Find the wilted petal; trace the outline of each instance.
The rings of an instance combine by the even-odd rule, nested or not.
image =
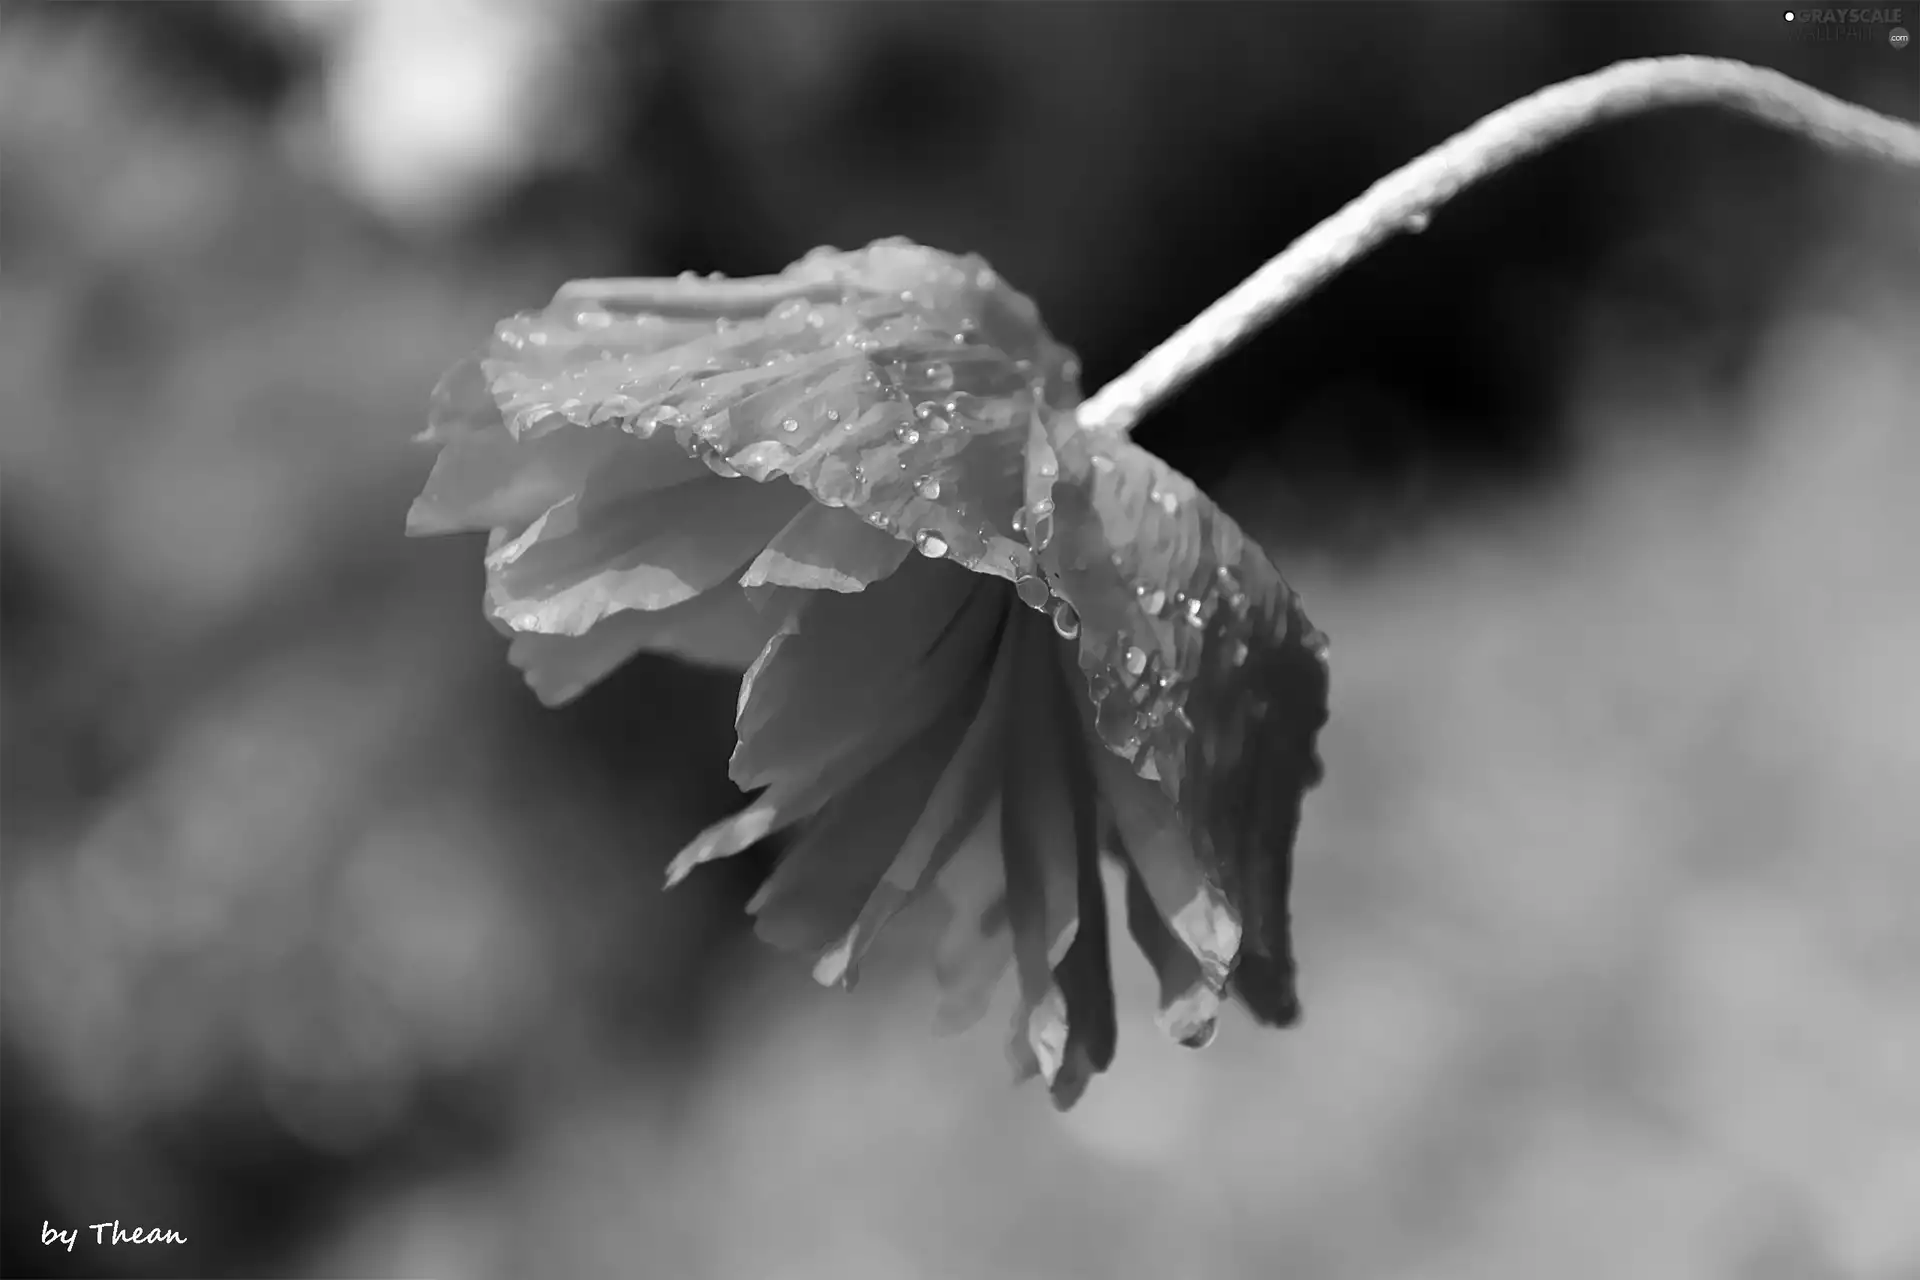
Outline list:
[[[1189,897],[1179,856],[1144,857],[1134,846],[1175,850],[1172,831],[1181,831],[1202,877],[1238,914],[1243,940],[1233,988],[1259,1017],[1283,1023],[1296,1015],[1287,909],[1294,844],[1303,796],[1322,776],[1314,739],[1327,718],[1326,643],[1262,551],[1186,479],[1142,449],[1112,434],[1068,429],[1054,439],[1060,473],[1054,488],[1056,527],[1043,563],[1053,587],[1072,603],[1081,622],[1078,656],[1099,741],[1150,787],[1126,787],[1110,764],[1100,766],[1118,818],[1130,817],[1137,830],[1125,832],[1130,852],[1173,930],[1189,942],[1213,932],[1218,913],[1205,897]],[[1181,899],[1202,904],[1183,917]]]
[[[507,427],[524,442],[600,423],[672,440],[706,465],[761,481],[785,474],[827,506],[843,507],[890,535],[981,573],[1017,580],[1033,573],[1032,555],[1012,526],[1028,435],[1037,414],[1077,399],[1070,355],[1047,335],[1031,302],[1010,289],[977,258],[956,257],[899,241],[883,241],[854,252],[818,250],[780,276],[754,280],[634,280],[563,292],[549,308],[505,321],[483,366]]]
[[[1109,1068],[1117,1045],[1117,1020],[1111,979],[1107,908],[1100,870],[1100,852],[1094,781],[1086,754],[1069,746],[1062,757],[1071,803],[1076,858],[1078,923],[1070,945],[1054,970],[1054,985],[1065,1001],[1068,1029],[1062,1064],[1050,1083],[1055,1105],[1064,1111],[1078,1101],[1094,1074]],[[1077,745],[1081,728],[1078,710],[1070,700],[1073,695],[1058,682],[1050,683],[1062,741]]]
[[[748,907],[758,915],[757,931],[764,940],[793,951],[829,953],[851,929],[925,806],[929,796],[971,716],[957,706],[941,716],[830,803],[779,864]]]
[[[927,890],[1000,795],[1001,767],[1010,720],[1014,647],[1000,643],[978,709],[932,791],[919,818],[846,938],[837,967],[821,979],[851,986],[857,977],[859,962],[882,928],[907,904]]]
[[[591,485],[586,499],[558,505],[489,556],[489,602],[492,613],[517,630],[578,635],[609,614],[629,609],[658,610],[688,600],[737,574],[796,513],[806,496],[784,485],[767,486],[710,478],[624,501],[597,502]]]
[[[1124,762],[1105,751],[1095,750],[1094,766],[1126,856],[1170,929],[1197,960],[1212,987],[1222,988],[1239,952],[1241,931],[1237,917],[1220,892],[1210,884],[1192,849],[1186,825],[1175,806],[1154,783],[1136,777]]]
[[[895,571],[912,549],[911,545],[881,531],[847,511],[809,502],[754,560],[741,579],[743,587],[769,584],[844,592],[858,591]]]
[[[742,788],[764,785],[783,776],[821,771],[850,752],[890,750],[948,707],[965,685],[988,671],[989,646],[1006,608],[992,585],[947,565],[916,561],[858,594],[821,593],[812,599],[787,634],[778,635],[744,682],[736,724],[738,740],[729,771]]]
[[[1172,1038],[1189,1047],[1203,1047],[1213,1039],[1220,999],[1217,986],[1209,981],[1190,948],[1173,935],[1137,870],[1130,865],[1127,874],[1127,919],[1130,934],[1155,971],[1159,984],[1159,1027]]]
[[[781,609],[756,607],[738,586],[728,583],[703,593],[686,602],[658,611],[631,610],[604,617],[580,636],[518,632],[508,650],[511,663],[524,672],[528,684],[546,706],[563,705],[642,651],[668,653],[694,664],[744,669],[755,659],[785,620]]]
[[[936,1029],[950,1035],[973,1025],[986,1013],[994,987],[1013,960],[1013,943],[1007,920],[1007,882],[1001,849],[1002,801],[996,780],[995,791],[979,819],[946,865],[934,877],[932,889],[949,913],[947,923],[936,946],[933,967],[942,992],[935,1018]]]
[[[1066,737],[1053,711],[1054,637],[1048,623],[1023,608],[1014,612],[1001,643],[1016,646],[1011,697],[1026,730],[1009,735],[1002,787],[1002,852],[1005,865],[1008,920],[1013,933],[1015,970],[1021,995],[1011,1048],[1022,1074],[1037,1070],[1052,1085],[1063,1060],[1066,1032],[1064,1003],[1055,992],[1052,971],[1056,944],[1078,915],[1074,780],[1065,767],[1066,756],[1081,749],[1076,736]]]

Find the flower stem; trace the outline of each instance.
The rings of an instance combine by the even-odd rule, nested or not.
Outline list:
[[[1509,104],[1373,184],[1368,190],[1302,236],[1081,405],[1077,417],[1082,426],[1125,433],[1201,371],[1396,232],[1421,230],[1432,211],[1473,184],[1583,129],[1609,120],[1665,106],[1719,105],[1801,135],[1834,152],[1861,154],[1920,169],[1920,128],[1820,92],[1781,73],[1730,60],[1678,56],[1628,61],[1553,85]]]

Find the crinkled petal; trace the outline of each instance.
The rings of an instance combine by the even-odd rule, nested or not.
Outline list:
[[[1202,1048],[1213,1039],[1220,1002],[1219,987],[1208,980],[1192,950],[1172,933],[1136,868],[1128,865],[1126,907],[1129,933],[1155,972],[1159,985],[1159,1026],[1167,1035],[1187,1047]]]
[[[971,714],[956,705],[830,803],[774,870],[749,907],[758,917],[756,929],[763,939],[783,948],[822,955],[834,950],[851,928],[918,819],[953,750],[966,729]]]
[[[791,518],[807,499],[792,488],[710,478],[638,497],[599,503],[590,484],[585,498],[555,505],[524,532],[488,555],[490,611],[516,630],[579,635],[607,615],[630,609],[659,610],[683,602],[735,576]]]
[[[857,977],[859,962],[882,928],[902,909],[927,890],[964,841],[975,831],[984,813],[1000,794],[1000,767],[1010,720],[1014,646],[995,643],[996,655],[978,709],[946,765],[919,818],[836,955],[836,963],[815,972],[820,981],[852,986]]]
[[[1144,862],[1135,844],[1173,848],[1168,832],[1181,828],[1204,880],[1237,912],[1243,937],[1234,989],[1259,1017],[1282,1023],[1297,1015],[1287,905],[1302,798],[1322,775],[1314,739],[1327,718],[1326,642],[1260,548],[1190,482],[1144,450],[1111,433],[1068,429],[1056,435],[1055,528],[1041,563],[1052,587],[1071,604],[1080,622],[1078,656],[1098,741],[1154,788],[1126,790],[1103,764],[1107,792],[1125,831],[1127,816],[1152,839],[1126,830],[1129,852],[1175,931],[1185,936],[1177,904],[1162,900],[1181,886],[1159,879],[1179,860],[1162,856]],[[1155,792],[1172,806],[1155,817],[1145,802]]]
[[[935,874],[931,890],[946,909],[948,919],[935,948],[934,966],[941,993],[935,1016],[936,1030],[949,1035],[975,1025],[987,1011],[994,988],[1013,960],[1013,942],[1007,919],[1007,883],[1001,845],[1003,803],[996,776],[994,791],[979,819],[947,863]]]
[[[1078,921],[1070,944],[1054,970],[1054,984],[1066,1003],[1068,1030],[1062,1064],[1050,1083],[1053,1102],[1062,1110],[1070,1108],[1084,1092],[1093,1075],[1110,1067],[1117,1044],[1117,1021],[1111,977],[1107,910],[1100,869],[1100,848],[1095,782],[1087,755],[1078,749],[1081,727],[1073,692],[1056,680],[1050,684],[1061,741],[1068,746],[1061,756],[1071,810],[1075,854]]]
[[[599,493],[608,498],[637,494],[711,476],[710,471],[666,438],[647,440],[610,428],[586,428],[518,441],[504,428],[476,360],[467,360],[450,372],[435,393],[435,414],[425,438],[441,442],[442,448],[423,490],[408,513],[407,532],[415,536],[496,528],[522,529],[548,508],[582,492],[591,476]]]
[[[776,637],[743,684],[736,724],[738,743],[729,768],[742,788],[764,785],[783,776],[820,771],[850,751],[888,748],[906,739],[949,705],[961,687],[988,669],[991,642],[1005,609],[995,585],[950,566],[919,560],[857,594],[822,593],[812,600],[788,633]]]
[[[1241,928],[1233,908],[1206,876],[1193,851],[1185,820],[1157,785],[1137,777],[1125,763],[1107,752],[1095,749],[1093,764],[1126,857],[1172,932],[1193,955],[1213,988],[1222,988],[1239,952]]]
[[[515,634],[508,656],[544,705],[558,706],[568,702],[642,651],[667,653],[694,664],[745,670],[782,625],[784,615],[776,608],[756,607],[738,586],[728,582],[681,604],[657,611],[630,610],[604,617],[580,636],[524,632]]]
[[[1013,933],[1015,971],[1021,994],[1010,1048],[1017,1068],[1023,1076],[1037,1071],[1051,1087],[1063,1065],[1069,1028],[1065,998],[1055,984],[1052,971],[1064,935],[1075,926],[1078,913],[1074,779],[1065,766],[1066,758],[1081,749],[1076,737],[1063,736],[1052,710],[1052,683],[1057,680],[1051,627],[1028,610],[1015,610],[1001,643],[1015,645],[1012,696],[1015,707],[1034,709],[1025,732],[1010,734],[1003,775],[1002,849],[1007,885],[1007,914]]]
[[[780,276],[756,280],[685,279],[582,283],[544,309],[504,321],[482,366],[507,428],[522,441],[593,425],[614,425],[640,436],[667,435],[715,470],[762,480],[785,474],[827,506],[844,506],[891,536],[981,572],[1015,581],[1034,574],[1032,554],[1013,527],[1029,430],[1036,416],[1077,400],[1077,371],[1070,355],[1047,335],[1031,302],[1011,290],[977,258],[955,257],[897,240],[850,252],[818,250]]]
[[[894,572],[913,548],[846,511],[809,502],[754,560],[740,580],[743,586],[753,587],[768,584],[844,592],[856,592]]]

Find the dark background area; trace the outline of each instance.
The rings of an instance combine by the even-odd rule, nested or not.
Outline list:
[[[770,855],[760,850],[661,895],[659,873],[681,841],[738,802],[725,773],[735,679],[644,658],[568,709],[540,710],[480,615],[478,540],[403,541],[403,513],[430,460],[409,444],[438,371],[569,276],[774,271],[811,248],[896,234],[984,256],[1036,301],[1096,387],[1366,184],[1517,95],[1626,57],[1691,51],[1756,61],[1890,114],[1920,116],[1920,62],[1883,40],[1812,42],[1768,5],[298,3],[10,5],[0,28],[0,658],[4,658],[4,1036],[0,1043],[4,1273],[22,1276],[1612,1276],[1901,1277],[1920,1269],[1920,881],[1916,683],[1920,182],[1722,113],[1678,110],[1599,128],[1474,190],[1289,314],[1144,425],[1136,437],[1215,493],[1303,587],[1336,647],[1328,785],[1310,802],[1299,891],[1308,1022],[1281,1037],[1232,1019],[1206,1055],[1158,1043],[1147,974],[1122,967],[1121,1061],[1071,1117],[1006,1084],[997,1017],[960,1040],[934,1039],[912,937],[855,995],[828,994],[754,942],[739,909]],[[41,1228],[112,1220],[182,1232],[185,1246],[42,1247]]]

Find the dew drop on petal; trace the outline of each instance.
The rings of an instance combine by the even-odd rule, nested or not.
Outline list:
[[[1028,539],[1035,552],[1044,551],[1051,545],[1054,529],[1054,522],[1050,512],[1039,512],[1031,518]]]
[[[1205,606],[1202,599],[1195,597],[1189,599],[1186,604],[1185,615],[1185,620],[1188,625],[1195,628],[1201,628],[1206,625]]]
[[[1130,676],[1139,677],[1146,669],[1148,656],[1144,650],[1138,646],[1130,646],[1124,656],[1124,666]]]
[[[1010,522],[1012,531],[1016,534],[1025,534],[1027,527],[1027,512],[1025,506],[1015,509]]]
[[[1030,516],[1039,517],[1051,514],[1055,508],[1053,501],[1049,498],[1041,498],[1031,504],[1029,510]]]
[[[915,545],[922,555],[932,559],[939,559],[949,552],[949,544],[939,533],[931,529],[925,529],[916,534]]]
[[[1160,589],[1147,587],[1145,583],[1136,588],[1142,609],[1150,615],[1158,616],[1166,605],[1166,593]]]
[[[1170,492],[1161,495],[1160,504],[1164,512],[1168,515],[1173,515],[1177,513],[1179,505],[1177,496]]]
[[[799,430],[800,425],[797,419],[789,417],[780,423],[781,430],[788,433],[793,433]]]
[[[875,511],[866,516],[868,523],[878,528],[886,528],[889,522],[887,517],[883,512]]]
[[[952,387],[954,380],[954,373],[950,364],[943,361],[935,361],[927,364],[922,371],[921,377],[924,384],[935,390],[943,391]]]
[[[1055,479],[1058,474],[1058,465],[1055,457],[1049,456],[1041,460],[1036,470],[1039,476],[1044,479]]]
[[[939,480],[931,475],[921,477],[916,481],[915,489],[919,496],[928,500],[937,500],[941,493],[941,486]]]
[[[834,423],[839,421],[841,417],[840,411],[834,408],[828,408],[823,411],[822,415],[825,421],[829,423]]]
[[[729,463],[726,458],[717,453],[708,453],[701,455],[701,459],[710,471],[724,478],[736,478],[740,477],[740,472]]]
[[[1051,596],[1050,590],[1044,579],[1036,575],[1029,575],[1020,578],[1015,585],[1016,593],[1021,601],[1030,608],[1037,610],[1045,608]]]
[[[1058,635],[1065,639],[1075,639],[1080,635],[1081,625],[1079,615],[1071,603],[1064,599],[1055,599],[1050,610],[1054,629]]]
[[[1111,472],[1116,464],[1112,458],[1104,454],[1094,454],[1091,459],[1094,470],[1103,474]]]
[[[919,431],[910,426],[903,425],[895,430],[895,437],[901,444],[909,446],[918,444],[921,438]]]

